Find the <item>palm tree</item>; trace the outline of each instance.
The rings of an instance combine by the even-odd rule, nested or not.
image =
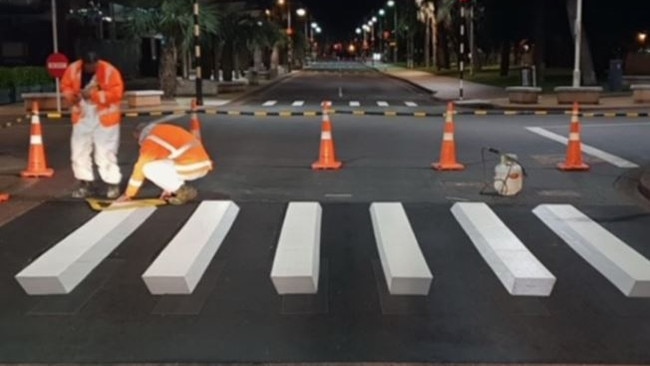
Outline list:
[[[132,35],[138,37],[142,35],[162,35],[163,39],[160,64],[159,81],[165,97],[170,98],[175,96],[177,84],[177,62],[180,51],[187,51],[191,49],[193,42],[193,29],[194,25],[193,14],[193,2],[188,0],[164,0],[160,1],[144,0],[132,1],[134,7],[130,9],[126,29]],[[218,23],[216,7],[206,4],[201,4],[199,20],[202,35],[216,33]]]
[[[435,7],[433,1],[415,0],[418,10],[418,20],[424,23],[425,29],[424,49],[425,55],[425,67],[430,68],[430,60],[433,59],[434,65],[437,65],[436,58],[437,50],[436,31]],[[431,58],[430,46],[433,48],[433,58]]]

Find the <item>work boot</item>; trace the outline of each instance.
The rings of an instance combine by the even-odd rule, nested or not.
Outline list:
[[[120,189],[118,185],[109,184],[108,187],[106,195],[108,199],[115,199],[119,197],[120,195]]]
[[[75,198],[86,198],[93,195],[93,189],[92,182],[88,181],[81,181],[79,187],[76,188],[72,193],[72,197]]]
[[[193,199],[199,194],[196,189],[187,185],[183,185],[175,192],[173,196],[167,199],[168,203],[175,205],[180,205],[184,204]]]

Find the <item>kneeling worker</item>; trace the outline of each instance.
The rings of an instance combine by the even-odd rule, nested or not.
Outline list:
[[[167,200],[170,204],[179,205],[191,200],[197,196],[197,190],[185,184],[185,182],[195,180],[206,176],[213,168],[213,163],[201,143],[191,133],[180,127],[168,124],[139,124],[134,132],[134,136],[140,143],[140,157],[135,165],[126,191],[116,202],[121,202],[129,200],[136,196],[145,178],[152,182],[163,190],[161,198]]]

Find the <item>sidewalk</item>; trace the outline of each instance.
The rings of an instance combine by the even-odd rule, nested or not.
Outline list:
[[[260,80],[259,84],[254,86],[246,85],[245,90],[239,92],[225,93],[219,95],[215,97],[211,96],[204,96],[202,104],[206,107],[218,107],[226,105],[233,101],[237,100],[255,92],[259,91],[283,80],[292,75],[293,74],[284,74],[272,80]],[[132,108],[127,105],[126,100],[122,101],[121,109],[123,113],[141,113],[167,111],[180,111],[189,109],[193,98],[192,96],[180,96],[170,100],[163,100],[160,106]],[[0,105],[0,128],[4,127],[8,127],[16,123],[24,122],[26,119],[26,114],[23,102],[6,105]],[[61,112],[68,112],[65,108]]]
[[[507,94],[504,88],[486,85],[469,81],[464,81],[464,99],[459,104],[465,104],[469,106],[475,106],[513,110],[568,110],[572,106],[558,104],[554,94],[541,94],[537,104],[514,104],[509,102]],[[458,101],[460,82],[458,78],[439,76],[423,71],[408,69],[392,65],[375,62],[374,66],[368,65],[387,75],[398,78],[418,87],[433,93],[435,98],[445,101]],[[644,104],[634,103],[630,93],[603,93],[600,100],[600,104],[596,105],[581,104],[581,109],[588,110],[614,111],[618,110],[631,111],[650,111],[650,104]]]

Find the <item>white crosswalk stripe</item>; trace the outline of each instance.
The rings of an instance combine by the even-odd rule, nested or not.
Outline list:
[[[451,210],[454,216],[470,238],[481,255],[511,295],[532,296],[549,296],[555,283],[556,279],[535,257],[507,227],[485,203],[455,203]]]
[[[350,101],[349,104],[350,107],[360,107],[360,102],[358,101]]]
[[[278,103],[277,102],[276,100],[270,100],[263,103],[263,106],[267,107],[272,106],[273,106]]]
[[[411,107],[416,107],[419,105],[416,103],[411,101],[407,101],[405,102],[406,106]]]
[[[15,278],[28,295],[65,295],[70,293],[92,273],[117,248],[147,221],[155,220],[156,207],[117,211],[108,211],[97,214],[16,274]],[[463,230],[468,244],[472,244],[509,294],[513,296],[550,296],[556,282],[575,279],[556,278],[532,252],[534,243],[524,244],[486,203],[463,202],[452,205],[448,220],[456,220],[460,226],[455,229],[447,224],[438,231],[441,238],[451,235],[448,230]],[[165,243],[156,259],[142,271],[141,280],[152,295],[188,295],[194,292],[239,215],[239,206],[231,201],[203,201],[169,242]],[[650,297],[650,261],[571,205],[541,205],[528,213],[533,225],[547,226],[595,269],[628,297]],[[391,295],[428,295],[435,292],[434,267],[429,267],[427,256],[445,254],[432,253],[431,242],[418,242],[421,238],[414,229],[401,203],[372,203],[366,213],[371,224],[386,287]],[[269,275],[278,294],[318,294],[320,286],[322,208],[318,202],[290,202],[283,220],[277,220],[281,230]],[[255,222],[246,221],[247,227],[238,230],[255,230]]]
[[[381,107],[388,107],[389,105],[389,103],[385,101],[377,101],[377,105]]]
[[[80,283],[114,250],[132,233],[153,214],[156,208],[142,208],[135,209],[101,212],[54,246],[22,271],[16,275],[16,279],[26,292],[31,295],[43,295],[68,294]]]
[[[292,104],[292,106],[296,107],[300,107],[304,105],[305,103],[305,101],[299,100],[298,101],[294,101]]]
[[[574,250],[628,297],[650,297],[650,261],[604,228],[571,205],[541,205],[532,211],[553,231],[559,236]]]
[[[239,212],[239,207],[231,201],[204,201],[196,210],[193,215],[142,276],[143,280],[151,293],[156,295],[167,294],[191,294],[199,282],[209,264],[221,245],[235,220]]]

